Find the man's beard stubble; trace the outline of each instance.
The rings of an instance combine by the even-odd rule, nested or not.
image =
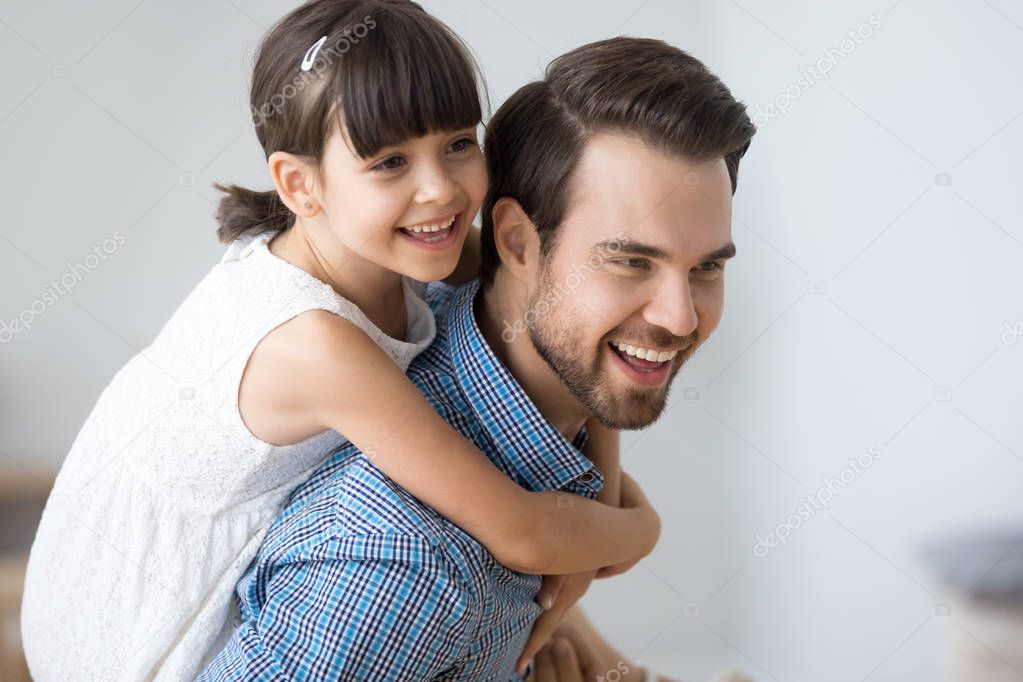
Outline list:
[[[588,346],[581,337],[584,325],[578,325],[561,311],[552,311],[540,317],[527,327],[530,340],[539,356],[546,362],[584,409],[606,427],[618,430],[631,430],[649,426],[660,417],[667,402],[672,381],[693,349],[679,352],[685,357],[674,359],[678,364],[673,368],[662,387],[629,386],[623,395],[616,395],[601,365],[601,356],[599,352],[589,361],[586,356]],[[528,301],[528,309],[537,309],[534,305],[548,295],[546,286]],[[657,345],[678,345],[671,341]]]

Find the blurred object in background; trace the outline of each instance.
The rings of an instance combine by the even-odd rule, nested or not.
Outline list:
[[[27,558],[44,505],[54,480],[53,472],[40,473],[11,467],[0,467],[0,677],[5,682],[20,682],[30,680],[21,647],[19,614]]]
[[[736,668],[730,668],[719,672],[713,676],[709,682],[755,682],[754,678],[749,676],[744,672]]]
[[[938,604],[936,614],[941,616],[939,633],[944,651],[943,674],[948,682],[1018,682],[1023,676],[1023,526],[1012,531],[976,533],[935,545],[926,552],[942,582],[942,593],[948,595],[946,603]]]

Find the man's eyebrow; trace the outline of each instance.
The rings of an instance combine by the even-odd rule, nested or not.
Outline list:
[[[734,243],[730,241],[720,248],[704,256],[702,260],[707,261],[733,258],[736,254],[736,247]]]
[[[670,260],[669,254],[663,249],[656,246],[630,240],[609,239],[596,243],[591,250],[598,253],[626,253],[632,255],[646,256],[655,259]],[[716,250],[702,257],[700,261],[708,261],[733,258],[736,254],[736,245],[730,241]]]
[[[659,247],[642,243],[627,239],[622,239],[612,238],[594,244],[591,250],[596,253],[604,254],[625,253],[635,255],[646,256],[652,258],[665,260],[669,259],[669,254]]]

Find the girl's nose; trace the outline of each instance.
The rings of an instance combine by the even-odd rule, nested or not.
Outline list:
[[[442,170],[434,168],[426,171],[420,185],[416,198],[419,203],[438,203],[445,204],[450,202],[458,193],[457,186],[448,173]]]

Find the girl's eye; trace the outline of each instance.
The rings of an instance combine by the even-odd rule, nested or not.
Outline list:
[[[455,141],[450,145],[451,151],[456,153],[468,150],[473,146],[477,146],[477,142],[472,138],[467,137]]]
[[[404,158],[400,156],[393,156],[385,159],[372,167],[372,171],[382,172],[393,171],[399,169],[406,163]]]

